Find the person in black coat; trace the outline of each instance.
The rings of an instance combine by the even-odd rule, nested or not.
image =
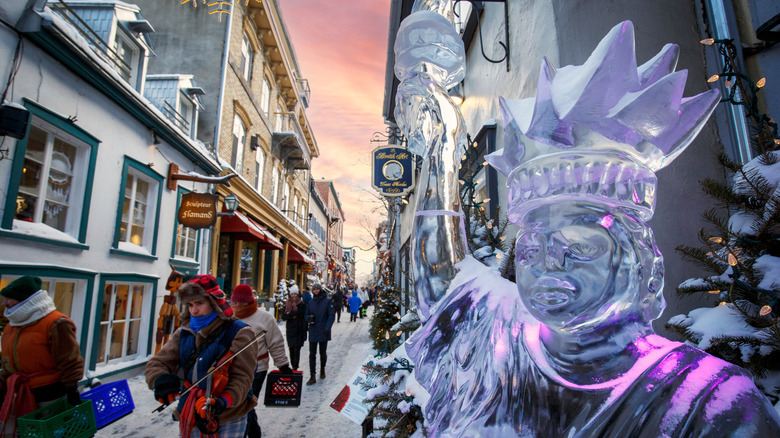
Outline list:
[[[331,338],[331,330],[335,317],[335,312],[331,300],[323,290],[320,284],[315,284],[312,288],[313,298],[308,304],[306,312],[306,319],[309,325],[309,346],[310,378],[307,382],[307,386],[316,383],[316,355],[318,347],[320,354],[320,379],[325,379],[325,369],[327,358],[327,343]]]
[[[342,309],[345,296],[340,287],[333,295],[331,299],[332,299],[333,305],[335,311],[336,317],[336,322],[340,322],[340,317]]]
[[[290,354],[290,362],[293,370],[298,370],[300,358],[300,352],[303,345],[307,338],[308,326],[305,317],[307,309],[307,305],[297,293],[291,293],[285,304],[282,320],[286,321],[286,330],[287,342]]]

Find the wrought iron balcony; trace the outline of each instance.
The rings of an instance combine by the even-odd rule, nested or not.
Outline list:
[[[308,144],[295,114],[291,112],[284,112],[282,113],[275,113],[275,119],[273,127],[272,142],[272,150],[278,153],[284,164],[291,170],[309,169],[311,165],[311,157]]]

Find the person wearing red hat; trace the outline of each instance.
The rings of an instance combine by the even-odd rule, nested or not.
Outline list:
[[[274,317],[266,310],[258,308],[257,302],[251,287],[245,284],[240,284],[234,288],[230,301],[235,316],[247,324],[258,334],[265,332],[265,336],[258,341],[258,347],[257,366],[254,372],[254,378],[251,391],[254,396],[258,397],[269,367],[269,356],[273,358],[275,364],[283,373],[292,373],[285,350],[285,341]],[[261,431],[256,412],[253,408],[247,415],[247,421],[246,438],[261,438]]]
[[[76,326],[70,318],[55,309],[55,305],[47,291],[42,289],[42,279],[32,276],[23,276],[13,281],[0,291],[0,302],[5,308],[4,315],[9,321],[3,330],[0,345],[2,352],[2,366],[0,370],[0,398],[2,405],[0,412],[0,436],[15,436],[15,422],[17,418],[65,396],[70,404],[75,406],[81,403],[77,385],[84,373],[84,363],[76,336]]]
[[[179,297],[183,306],[181,327],[175,331],[171,338],[155,356],[148,361],[145,370],[146,382],[157,400],[166,405],[172,403],[182,391],[182,386],[189,388],[207,374],[216,365],[228,360],[227,364],[210,378],[198,383],[197,387],[180,397],[175,414],[180,419],[180,437],[198,437],[215,436],[215,428],[222,438],[243,438],[245,430],[247,413],[256,406],[256,399],[249,396],[257,363],[257,345],[254,330],[236,318],[223,292],[213,276],[207,274],[193,277],[179,287]],[[249,347],[238,355],[238,350]]]

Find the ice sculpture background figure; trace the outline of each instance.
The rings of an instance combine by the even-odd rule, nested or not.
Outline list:
[[[415,378],[431,395],[425,410],[426,424],[434,436],[552,436],[586,437],[773,436],[780,426],[780,418],[744,370],[691,347],[654,335],[651,324],[663,309],[663,263],[646,220],[652,217],[655,205],[656,171],[669,163],[692,141],[716,106],[720,94],[714,90],[689,98],[682,98],[686,72],[675,72],[678,48],[668,44],[655,58],[637,68],[632,23],[624,22],[613,28],[583,65],[562,67],[557,73],[543,61],[536,98],[519,101],[501,101],[505,147],[486,159],[507,177],[509,218],[520,226],[516,249],[516,274],[519,299],[510,300],[502,283],[484,282],[465,259],[449,290],[432,306],[426,323],[408,342],[406,349],[416,365]],[[522,315],[526,307],[532,318]]]
[[[444,16],[430,10],[419,10],[408,16],[400,25],[395,45],[395,73],[401,82],[398,88],[395,117],[408,141],[411,152],[424,157],[423,169],[417,188],[425,195],[418,197],[412,257],[412,269],[419,313],[422,319],[426,318],[432,305],[442,297],[455,273],[455,264],[464,258],[466,250],[464,226],[459,204],[457,167],[466,141],[466,132],[462,116],[446,90],[461,81],[465,74],[465,51],[462,40]],[[449,2],[433,2],[437,5],[424,5],[419,7],[435,7],[447,15]]]

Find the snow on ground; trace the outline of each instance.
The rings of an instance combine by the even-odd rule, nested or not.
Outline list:
[[[330,404],[359,367],[371,350],[371,341],[369,335],[369,323],[373,308],[369,308],[369,317],[349,322],[349,313],[342,313],[341,323],[334,323],[331,340],[328,345],[327,377],[310,386],[304,385],[309,376],[308,369],[308,342],[302,347],[300,368],[304,373],[304,383],[301,405],[296,408],[273,408],[262,406],[262,399],[266,389],[264,384],[260,396],[260,403],[256,408],[264,438],[284,438],[303,437],[314,438],[331,436],[350,437],[362,437],[362,428],[330,408]],[[172,406],[161,413],[151,413],[159,404],[154,400],[152,391],[147,388],[142,374],[128,380],[135,407],[134,411],[99,430],[95,437],[169,438],[178,436],[178,424],[171,419]],[[280,323],[281,332],[285,334],[284,323]],[[273,362],[270,369],[275,369]]]

